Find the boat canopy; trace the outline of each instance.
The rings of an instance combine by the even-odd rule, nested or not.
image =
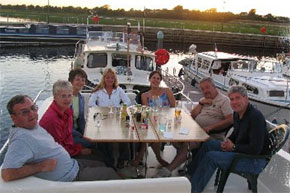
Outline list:
[[[140,39],[140,35],[134,32],[132,32],[128,35],[127,33],[121,32],[102,31],[88,31],[87,36],[87,41],[95,40],[100,41],[108,42],[109,43],[108,46],[114,46],[117,44],[109,44],[112,43],[127,43],[128,39],[130,40],[130,44],[136,45],[137,46],[141,44]]]

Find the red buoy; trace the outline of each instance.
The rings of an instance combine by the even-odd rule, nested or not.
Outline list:
[[[266,33],[266,28],[265,27],[261,27],[260,29],[261,33],[264,33],[262,34]]]
[[[155,60],[156,64],[160,66],[166,64],[169,60],[170,56],[168,51],[164,49],[158,49],[155,53]]]
[[[98,16],[94,16],[92,19],[95,23],[99,22],[99,17]]]

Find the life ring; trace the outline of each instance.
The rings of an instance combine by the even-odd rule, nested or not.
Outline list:
[[[155,53],[155,60],[156,64],[160,66],[166,64],[169,60],[170,56],[168,51],[164,49],[158,49]]]

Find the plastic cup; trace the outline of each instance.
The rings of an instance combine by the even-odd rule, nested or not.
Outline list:
[[[164,133],[165,131],[166,133],[167,120],[168,119],[162,116],[159,120],[159,122],[158,127],[160,131]]]

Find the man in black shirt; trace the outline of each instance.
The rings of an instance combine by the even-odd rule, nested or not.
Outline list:
[[[193,166],[189,172],[192,174],[190,179],[192,186],[192,192],[202,192],[213,174],[217,167],[228,168],[230,165],[236,152],[257,155],[262,155],[266,153],[268,149],[267,148],[269,144],[268,135],[265,119],[261,112],[254,108],[249,102],[246,89],[241,86],[232,86],[227,93],[231,102],[231,106],[234,111],[233,120],[234,130],[228,139],[224,141],[210,140],[203,144],[199,152],[192,161],[191,166]],[[249,160],[245,160],[237,165],[237,169],[240,171],[251,171],[259,174],[266,163],[266,160],[256,160],[256,162],[252,162]]]

